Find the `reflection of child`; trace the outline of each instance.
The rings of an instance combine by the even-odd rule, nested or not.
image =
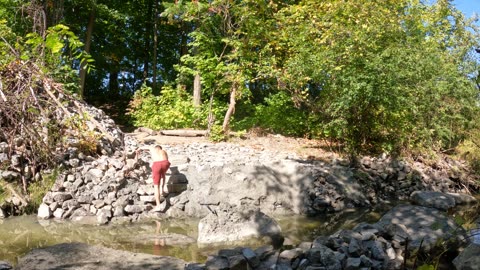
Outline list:
[[[162,247],[166,246],[165,245],[165,239],[163,238],[158,239],[158,234],[160,234],[161,223],[159,221],[155,221],[156,223],[156,236],[154,242],[153,250],[153,254],[158,256],[162,255],[161,253]]]

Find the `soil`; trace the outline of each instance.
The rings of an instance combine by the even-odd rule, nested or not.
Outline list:
[[[226,142],[262,151],[274,151],[291,153],[295,153],[299,157],[303,159],[328,160],[335,158],[339,158],[339,155],[332,151],[330,147],[323,142],[316,140],[301,138],[295,138],[269,134],[264,135],[248,134],[241,137],[233,137]],[[157,132],[142,128],[140,128],[129,134],[142,143],[154,141],[158,144],[163,145],[184,145],[194,143],[215,143],[203,136],[188,137],[176,136],[170,136],[162,135]]]

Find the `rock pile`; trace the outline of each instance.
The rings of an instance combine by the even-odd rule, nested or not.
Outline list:
[[[220,207],[221,202],[229,202],[234,205],[245,205],[257,208],[267,215],[284,214],[316,214],[342,210],[346,208],[369,206],[392,199],[408,199],[412,192],[418,190],[429,190],[447,192],[463,191],[469,180],[461,164],[452,160],[447,160],[434,168],[427,166],[420,162],[409,163],[384,157],[363,157],[354,168],[346,160],[319,161],[302,159],[294,154],[277,151],[258,151],[250,148],[228,143],[199,143],[172,146],[164,145],[171,158],[172,165],[168,177],[168,188],[170,193],[162,204],[163,211],[159,213],[150,212],[154,203],[148,154],[138,160],[134,160],[134,151],[140,144],[132,134],[123,134],[111,119],[100,110],[86,105],[81,109],[89,115],[87,123],[92,131],[98,133],[99,138],[95,155],[87,153],[77,146],[73,137],[71,146],[58,153],[57,159],[61,172],[51,190],[45,197],[39,209],[39,218],[66,218],[88,223],[104,223],[112,221],[131,221],[143,217],[203,217]],[[38,171],[34,174],[21,172],[31,172],[33,166],[23,159],[20,151],[5,142],[0,142],[0,161],[7,159],[9,164],[21,164],[17,169],[12,165],[0,170],[1,177],[9,181],[17,181],[22,177],[40,178],[45,171]],[[0,205],[0,216],[13,214]],[[10,201],[17,205],[24,203],[14,195]],[[155,143],[154,138],[146,136],[143,143]]]
[[[304,242],[293,248],[282,250],[275,249],[271,246],[264,246],[255,250],[247,248],[237,248],[226,250],[222,250],[208,258],[205,264],[190,264],[185,268],[190,270],[199,269],[251,269],[331,269],[335,270],[374,269],[403,269],[406,253],[420,248],[425,251],[442,241],[448,241],[459,244],[463,239],[463,230],[437,210],[420,206],[400,205],[391,210],[378,222],[374,224],[361,223],[351,230],[341,230],[329,236],[318,237],[312,242]]]

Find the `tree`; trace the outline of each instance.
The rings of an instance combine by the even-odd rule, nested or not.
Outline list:
[[[467,24],[460,14],[445,0],[430,6],[418,1],[364,1],[348,2],[332,0],[327,1],[304,1],[300,4],[286,7],[277,13],[278,29],[271,44],[276,44],[273,58],[282,60],[271,64],[277,72],[279,80],[298,102],[307,105],[314,113],[321,128],[319,135],[346,143],[347,149],[353,153],[363,152],[400,151],[419,147],[444,146],[457,143],[462,134],[460,126],[469,125],[475,112],[475,92],[468,75],[472,61],[467,52],[479,41],[467,29]]]

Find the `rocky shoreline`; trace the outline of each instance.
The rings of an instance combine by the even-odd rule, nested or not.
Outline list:
[[[202,218],[201,225],[207,234],[218,234],[231,226],[244,222],[255,221],[259,224],[269,224],[271,230],[263,231],[247,226],[251,232],[243,234],[236,229],[230,241],[240,240],[244,237],[256,237],[267,234],[276,239],[281,234],[269,216],[294,214],[309,215],[340,211],[350,208],[372,206],[394,200],[410,200],[424,206],[399,206],[391,210],[395,212],[390,220],[372,225],[367,224],[301,245],[292,249],[281,250],[268,246],[254,251],[248,248],[223,251],[212,257],[204,264],[187,264],[187,269],[245,269],[247,264],[254,269],[337,269],[400,269],[407,250],[422,241],[426,247],[447,235],[452,237],[465,234],[451,234],[462,230],[450,220],[446,220],[443,212],[460,203],[470,203],[475,200],[466,193],[479,187],[464,164],[448,158],[441,160],[433,166],[428,166],[419,160],[411,162],[393,159],[386,156],[362,158],[353,164],[343,159],[321,160],[306,160],[293,153],[265,150],[261,151],[229,143],[196,143],[181,145],[162,145],[171,157],[172,166],[168,173],[168,194],[162,203],[162,212],[154,212],[154,199],[150,176],[149,156],[145,155],[138,160],[134,159],[135,150],[141,145],[155,143],[155,132],[141,131],[131,134],[123,134],[113,122],[99,110],[90,107],[89,112],[108,134],[109,139],[99,139],[99,156],[89,156],[73,145],[57,157],[61,171],[37,212],[40,219],[68,219],[83,224],[126,223],[144,219],[152,219],[194,217]],[[5,181],[14,181],[19,177],[42,177],[31,173],[31,164],[20,162],[23,154],[7,142],[0,142],[0,160],[13,164],[0,174]],[[10,207],[0,206],[0,217],[16,214],[14,208],[22,205],[22,200],[13,196],[8,202]],[[447,224],[432,231],[421,231],[414,221],[425,212],[420,221],[431,221],[430,225]],[[213,239],[202,233],[199,239],[210,239],[206,243],[220,241],[224,238]],[[238,215],[240,207],[250,214]],[[412,227],[406,226],[407,220],[412,222]]]

